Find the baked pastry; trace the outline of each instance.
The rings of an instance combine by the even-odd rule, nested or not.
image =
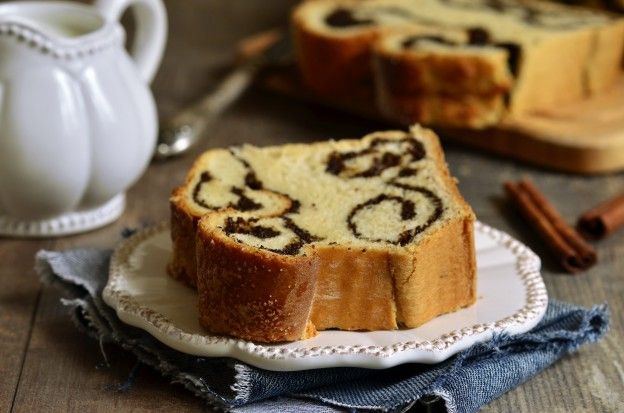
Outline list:
[[[475,299],[475,262],[473,232],[474,215],[459,193],[447,169],[437,137],[430,130],[414,127],[410,132],[394,131],[374,133],[361,139],[261,148],[246,146],[208,151],[196,161],[184,185],[177,189],[171,199],[174,254],[170,269],[172,275],[198,287],[200,322],[208,331],[261,342],[289,341],[313,336],[317,330],[333,328],[348,330],[378,330],[418,326],[434,317],[472,304]]]
[[[412,28],[387,34],[376,41],[373,51],[373,66],[378,108],[385,116],[408,124],[416,119],[423,123],[450,126],[480,128],[497,122],[504,112],[506,96],[509,92],[513,83],[513,77],[508,66],[510,51],[504,46],[488,43],[488,33],[480,29],[461,30]]]
[[[375,58],[387,67],[389,62],[398,65],[405,72],[440,70],[441,64],[417,67],[414,50],[426,51],[428,56],[445,57],[445,64],[457,67],[474,63],[477,55],[494,71],[486,83],[506,76],[500,62],[501,56],[505,56],[512,83],[503,100],[505,113],[518,114],[547,111],[556,105],[581,99],[603,91],[621,74],[621,63],[624,50],[624,19],[599,11],[577,8],[553,3],[516,0],[317,0],[303,3],[295,9],[292,17],[298,64],[305,83],[318,94],[331,99],[341,96],[350,96],[354,99],[375,98],[372,85],[376,82],[386,98],[382,97],[382,105],[395,100],[404,102],[411,97],[425,105],[429,95],[419,90],[406,92],[411,86],[393,79],[383,70],[373,71],[372,62]],[[409,42],[414,35],[406,32],[426,30],[452,31],[464,30],[468,39],[476,33],[477,37],[467,41],[450,41],[444,36],[426,41]],[[488,106],[492,110],[475,123],[482,125],[499,121],[501,100],[499,95],[495,100],[482,99],[481,112]],[[457,91],[450,94],[435,94],[435,96],[462,96],[465,102],[476,102],[475,93]],[[456,71],[456,78],[446,80],[449,85],[466,83],[465,71]],[[388,82],[395,82],[394,90],[402,90],[401,94],[383,89]],[[439,98],[431,100],[434,107],[445,102]],[[389,42],[384,39],[397,33],[399,38]],[[411,121],[421,121],[417,110]],[[445,111],[425,108],[424,113]],[[439,123],[446,125],[448,119],[442,117]],[[465,123],[471,127],[472,116]],[[435,76],[430,73],[424,79],[431,79]],[[451,49],[458,49],[453,58]]]

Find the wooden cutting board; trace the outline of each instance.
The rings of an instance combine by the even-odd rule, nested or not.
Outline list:
[[[611,173],[624,170],[624,74],[606,93],[577,103],[562,105],[548,113],[508,118],[495,127],[483,130],[435,128],[442,139],[467,145],[491,153],[560,171],[589,175]],[[295,65],[267,69],[260,80],[261,84],[271,90],[299,100],[318,103],[372,119],[391,121],[383,118],[372,101],[347,100],[343,101],[323,99],[307,89],[301,80]],[[264,50],[286,33],[279,29],[272,29],[249,37],[240,42],[237,49],[239,59],[246,59]]]
[[[601,174],[624,170],[624,75],[607,93],[582,102],[560,106],[550,113],[509,118],[496,127],[484,130],[452,129],[437,129],[444,140],[454,141],[492,153],[542,166],[551,169],[580,174]],[[383,119],[371,102],[345,101],[332,101],[321,99],[306,89],[299,78],[295,67],[268,70],[260,81],[269,89],[288,96],[337,108],[370,118]]]

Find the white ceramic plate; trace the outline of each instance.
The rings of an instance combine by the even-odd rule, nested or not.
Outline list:
[[[353,366],[371,368],[385,368],[408,362],[431,363],[440,362],[475,343],[489,339],[495,333],[519,334],[533,328],[544,315],[548,300],[546,290],[540,274],[540,260],[531,250],[508,235],[478,222],[475,228],[478,273],[477,302],[471,307],[439,317],[415,329],[367,332],[323,331],[312,339],[277,345],[255,344],[251,342],[211,335],[201,328],[198,322],[197,295],[195,291],[168,277],[165,269],[172,253],[168,227],[164,224],[141,232],[120,244],[112,257],[109,280],[103,294],[105,302],[115,308],[120,319],[129,324],[144,329],[165,344],[179,351],[200,356],[223,356],[232,357],[265,369],[285,371],[342,366]]]

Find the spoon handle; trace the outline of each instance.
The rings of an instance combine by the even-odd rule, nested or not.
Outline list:
[[[260,67],[259,61],[255,59],[249,59],[248,61],[238,66],[221,81],[214,91],[195,103],[181,111],[161,126],[159,141],[154,158],[163,159],[183,152],[195,144],[203,135],[212,122],[234,103],[251,84]]]
[[[292,60],[292,46],[289,36],[275,30],[262,35],[261,41],[256,40],[242,64],[238,65],[230,74],[223,79],[214,91],[191,106],[183,110],[162,126],[158,138],[158,142],[154,156],[157,159],[165,159],[181,154],[186,151],[199,141],[206,133],[212,122],[228,108],[250,85],[261,68],[271,65],[283,64]]]
[[[221,115],[227,108],[239,98],[252,82],[259,67],[260,66],[251,61],[247,63],[239,66],[226,76],[219,84],[214,91],[172,118],[171,123],[175,125],[186,124],[192,124],[204,119]]]

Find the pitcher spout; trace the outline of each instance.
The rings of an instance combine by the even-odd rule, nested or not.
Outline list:
[[[68,57],[98,50],[113,42],[123,41],[123,30],[118,30],[93,8],[83,5],[73,3],[57,2],[44,3],[38,2],[21,2],[17,3],[7,3],[0,5],[0,37],[12,37],[44,52],[48,52],[57,57]]]

